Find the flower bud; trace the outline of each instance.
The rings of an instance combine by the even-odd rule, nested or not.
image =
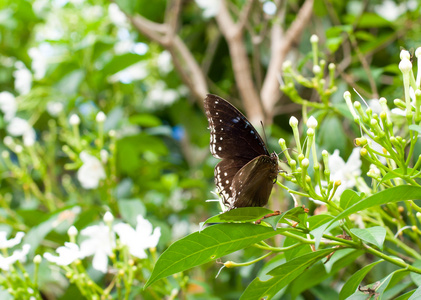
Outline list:
[[[318,123],[316,119],[312,116],[308,119],[306,126],[307,124],[307,127],[314,129],[317,127]]]
[[[106,120],[106,116],[104,112],[100,111],[96,116],[96,120],[98,123],[102,123]]]
[[[310,39],[310,42],[313,43],[318,43],[319,41],[319,39],[317,35],[313,34]]]
[[[292,127],[296,127],[298,124],[298,119],[296,117],[292,116],[289,121],[289,125]]]
[[[114,218],[112,214],[110,213],[112,212],[107,211],[104,215],[103,219],[105,223],[109,224],[113,222]]]
[[[313,73],[316,74],[320,74],[321,70],[320,66],[316,65],[314,65],[313,68]]]
[[[70,125],[75,126],[79,125],[80,123],[80,117],[79,119],[78,115],[74,114],[73,113],[70,117],[69,121]]]
[[[409,59],[402,59],[400,63],[399,64],[399,69],[400,69],[402,73],[406,73],[410,72],[412,68],[412,64]]]
[[[42,260],[41,254],[40,256],[39,254],[35,256],[33,260],[34,263],[36,264],[40,264]]]
[[[68,230],[67,233],[69,236],[70,237],[75,237],[78,233],[78,231],[75,226],[71,226]]]

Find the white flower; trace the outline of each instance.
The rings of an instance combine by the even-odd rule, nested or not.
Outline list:
[[[354,187],[356,183],[356,179],[355,178],[361,175],[361,167],[362,163],[360,157],[360,148],[354,148],[346,164],[343,159],[339,155],[339,151],[337,148],[334,152],[329,158],[329,168],[331,173],[330,178],[331,181],[335,182],[339,180],[341,184],[337,189],[334,198],[339,199],[342,193],[347,189]],[[323,205],[326,203],[310,198],[308,198],[317,204]],[[315,192],[320,196],[320,187],[318,184],[315,188]],[[328,183],[325,181],[321,181],[323,187],[327,187]]]
[[[24,232],[17,232],[14,238],[7,240],[7,233],[4,231],[0,231],[0,249],[4,249],[11,248],[19,244],[22,240],[25,234]]]
[[[15,98],[14,95],[9,92],[5,91],[0,93],[0,110],[4,113],[4,117],[5,121],[9,121],[15,116],[17,109],[17,103]]]
[[[157,61],[157,65],[159,70],[161,74],[168,74],[173,68],[171,55],[169,51],[165,50],[166,51],[162,51],[158,57]]]
[[[59,102],[51,101],[49,103],[48,101],[46,108],[48,112],[51,116],[56,117],[63,111],[63,103]]]
[[[28,122],[28,121],[18,117],[13,117],[15,118],[11,119],[7,127],[7,130],[10,135],[15,136],[20,136],[25,135],[23,134],[31,129],[31,127]]]
[[[179,96],[177,91],[173,89],[167,89],[166,86],[165,82],[161,81],[157,81],[153,87],[149,91],[146,106],[151,107],[156,107],[162,105],[168,105],[172,103],[176,100],[177,100]]]
[[[149,221],[145,219],[140,215],[137,218],[137,225],[135,231],[129,224],[121,223],[114,225],[113,229],[119,236],[122,244],[128,246],[130,254],[139,258],[146,258],[147,256],[145,250],[156,246],[159,240],[161,234],[159,226],[152,231],[152,225]]]
[[[105,273],[107,272],[108,256],[112,254],[112,250],[115,246],[115,240],[114,233],[109,231],[109,227],[104,224],[89,226],[81,231],[81,235],[89,237],[82,242],[80,247],[81,257],[82,258],[93,255],[93,268],[102,272]]]
[[[114,48],[115,53],[118,55],[124,54],[130,52],[131,52],[134,47],[134,41],[130,39],[125,39],[115,43]],[[119,30],[119,32],[121,31],[123,30]],[[126,30],[128,29],[123,29]]]
[[[15,65],[17,69],[13,72],[13,76],[15,77],[15,88],[19,93],[23,95],[29,93],[30,90],[32,86],[32,74],[26,67],[22,62],[18,61]]]
[[[372,112],[377,114],[380,115],[380,114],[383,110],[381,105],[378,99],[371,99],[367,101],[368,106],[372,109]]]
[[[276,13],[277,9],[276,4],[271,1],[266,1],[263,5],[263,10],[266,14],[270,15],[274,15]]]
[[[137,42],[139,43],[134,44],[133,48],[133,52],[139,55],[143,55],[146,54],[149,48],[150,47],[146,44],[141,42]]]
[[[98,187],[100,180],[106,178],[106,175],[103,167],[99,159],[91,155],[84,151],[80,152],[80,159],[82,160],[83,164],[79,169],[77,173],[77,177],[83,188],[88,189],[93,189]]]
[[[109,156],[109,152],[108,154],[107,150],[103,149],[100,152],[100,157],[103,164],[106,164],[108,160]]]
[[[37,80],[44,78],[47,70],[50,58],[54,56],[57,51],[53,48],[51,44],[46,42],[42,42],[38,47],[34,47],[29,49],[28,53],[32,60],[32,64],[31,67],[34,72],[34,78]],[[57,33],[53,39],[57,39],[61,38],[62,33]],[[56,28],[51,30],[56,32],[61,30],[57,30],[57,25]]]
[[[220,6],[220,0],[215,0],[211,1],[207,0],[195,0],[196,4],[201,8],[203,9],[203,13],[202,14],[204,18],[209,18],[214,16],[219,12]]]
[[[417,1],[412,0],[408,1],[405,3],[400,3],[398,6],[394,1],[390,0],[385,0],[385,1],[378,2],[382,4],[376,5],[374,7],[374,11],[380,16],[388,20],[389,21],[394,21],[401,15],[405,12],[409,10],[410,11],[414,10],[417,6]]]
[[[329,168],[331,172],[330,180],[335,181],[340,180],[341,184],[338,188],[336,194],[335,192],[335,197],[340,197],[344,190],[354,187],[356,183],[356,179],[355,178],[361,175],[361,167],[362,163],[360,157],[360,148],[354,148],[346,164],[343,159],[339,155],[339,151],[337,148],[334,152],[329,158]]]
[[[111,21],[113,23],[117,26],[127,26],[127,24],[128,24],[126,15],[120,10],[117,4],[113,3],[111,3],[108,8],[108,14]]]
[[[32,128],[31,128],[23,134],[23,141],[24,145],[28,147],[33,145],[35,143],[36,137],[35,130]]]
[[[25,262],[30,249],[30,245],[29,244],[25,244],[24,246],[23,244],[22,250],[15,250],[12,254],[11,256],[5,257],[0,254],[0,269],[7,271],[10,267],[10,265],[14,264],[16,261]]]
[[[66,241],[65,246],[57,247],[56,252],[59,256],[55,256],[50,253],[44,253],[44,258],[50,262],[56,263],[58,265],[62,266],[66,266],[70,264],[81,257],[81,253],[78,246],[75,243],[67,242]]]

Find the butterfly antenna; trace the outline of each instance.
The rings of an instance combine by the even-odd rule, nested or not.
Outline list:
[[[366,102],[364,98],[359,94],[361,93],[357,93],[359,92],[354,88],[353,89],[365,104],[368,108],[369,106],[367,102]]]
[[[262,121],[260,121],[260,123],[262,127],[264,137],[265,141],[265,144],[268,145],[267,135],[266,137],[266,135],[264,126]]]

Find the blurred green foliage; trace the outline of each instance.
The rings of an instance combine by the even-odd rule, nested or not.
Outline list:
[[[100,221],[104,213],[109,210],[117,217],[133,225],[139,213],[163,230],[157,253],[162,253],[171,242],[197,230],[200,222],[219,212],[218,205],[204,200],[214,198],[213,167],[217,162],[208,151],[209,134],[201,103],[191,95],[162,47],[136,31],[117,8],[131,15],[139,14],[154,22],[164,22],[167,1],[82,1],[2,0],[0,4],[0,92],[8,91],[15,96],[18,104],[17,116],[27,120],[36,132],[35,144],[19,153],[15,147],[23,144],[20,137],[13,137],[13,145],[0,142],[0,151],[10,152],[10,159],[2,158],[0,166],[0,228],[8,232],[26,231],[25,242],[32,245],[27,268],[33,273],[32,256],[64,244],[67,230],[73,224],[79,229]],[[326,61],[338,63],[338,92],[332,96],[332,103],[342,102],[343,90],[354,87],[365,97],[385,96],[389,101],[402,95],[401,81],[397,67],[399,47],[412,48],[420,39],[420,6],[403,11],[395,20],[388,20],[377,8],[382,6],[382,1],[314,1],[312,24],[297,41],[295,67],[305,76],[309,74],[310,50],[309,35],[317,33],[325,45],[320,54]],[[205,62],[211,92],[230,97],[241,107],[232,69],[230,53],[214,19],[202,17],[202,11],[194,1],[183,1],[178,32],[199,64]],[[136,287],[135,293],[141,293],[145,299],[158,299],[181,286],[184,299],[237,299],[260,270],[262,263],[242,268],[225,270],[215,279],[220,265],[209,263],[190,272],[188,280],[181,275],[157,287],[163,295]],[[325,112],[320,124],[318,146],[331,152],[338,148],[346,158],[352,152],[352,140],[358,130],[338,112]],[[78,155],[84,150],[99,157],[102,148],[111,154],[106,167],[107,178],[95,189],[84,189],[76,177],[82,163]],[[65,278],[43,261],[40,267],[39,288],[49,299],[68,299],[81,296],[74,285],[67,286]],[[279,101],[273,123],[267,131],[270,148],[280,152],[276,141],[281,137],[292,140],[287,122],[290,115],[301,115],[301,108],[284,96]],[[292,298],[313,299],[322,293],[331,293],[334,300],[337,294],[324,274],[316,284],[302,288],[307,279],[303,276],[291,288]],[[260,46],[259,66],[264,74],[268,67],[270,51],[268,38]],[[285,23],[290,26],[302,1],[286,1]],[[79,140],[68,122],[73,113],[81,118]],[[257,256],[255,248],[231,255],[246,260]],[[95,117],[100,110],[106,114],[102,138]],[[7,129],[8,121],[0,114],[0,138],[10,135]],[[145,262],[142,279],[147,279],[154,262],[152,257]],[[18,82],[17,70],[30,71],[31,78]],[[311,90],[300,86],[301,97],[314,101]],[[64,108],[55,115],[48,108],[53,103],[60,103]],[[231,6],[239,10],[246,1],[231,1]],[[412,7],[412,2],[389,1],[396,5]],[[208,57],[209,45],[216,41],[213,57]],[[252,50],[250,35],[245,34],[250,57]],[[286,199],[282,192],[276,190],[274,198]],[[292,207],[289,202],[270,206]],[[348,266],[350,274],[360,267]],[[95,275],[99,283],[108,279]],[[369,69],[361,61],[362,56]]]

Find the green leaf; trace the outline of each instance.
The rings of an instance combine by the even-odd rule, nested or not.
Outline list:
[[[125,53],[125,54],[114,56],[112,60],[104,66],[103,70],[101,71],[104,76],[116,73],[144,59],[141,55],[140,55],[132,53]]]
[[[33,256],[40,243],[44,240],[45,236],[52,230],[53,230],[53,225],[56,221],[58,217],[58,214],[54,214],[54,215],[45,221],[36,226],[31,228],[27,233],[24,238],[22,244],[27,244],[31,245],[31,247],[29,253],[29,257]]]
[[[332,252],[335,249],[325,249],[318,251],[309,253],[289,261],[275,268],[266,274],[274,277],[262,282],[259,278],[254,279],[246,289],[240,299],[243,300],[250,300],[266,298],[264,299],[270,299],[284,287],[306,270],[307,268]]]
[[[421,133],[421,126],[412,124],[413,125],[409,125],[408,128],[413,131],[415,131],[419,133]]]
[[[412,300],[421,299],[421,287],[418,287],[408,300]]]
[[[385,181],[390,180],[394,178],[400,178],[404,175],[406,175],[414,171],[413,169],[409,168],[406,169],[406,173],[403,169],[398,168],[393,170],[393,174],[392,172],[387,173],[381,180],[378,184],[379,185]]]
[[[343,120],[337,116],[327,115],[323,120],[320,126],[319,131],[318,139],[317,141],[320,148],[325,149],[332,154],[335,149],[339,149],[341,153],[346,152],[346,146],[348,141],[347,139],[347,135],[344,131],[342,124]]]
[[[151,114],[136,114],[138,115],[131,116],[129,119],[130,123],[140,125],[138,126],[150,127],[154,127],[162,125],[162,123],[160,119],[156,116]]]
[[[359,285],[364,278],[371,269],[376,265],[385,260],[379,260],[368,265],[359,270],[350,277],[347,281],[342,288],[340,292],[339,297],[340,300],[344,300],[349,296],[356,292],[357,289]]]
[[[295,207],[279,215],[270,217],[263,220],[267,223],[270,224],[275,230],[277,227],[277,225],[281,220],[286,219],[291,219],[297,222],[301,221],[296,217],[302,214],[306,213],[306,211],[305,207]]]
[[[391,26],[391,22],[382,17],[377,14],[369,12],[366,12],[361,15],[359,20],[358,21],[358,27],[361,28],[370,28],[370,29],[374,28],[387,27]]]
[[[376,246],[380,249],[382,250],[383,249],[383,245],[386,235],[386,229],[380,226],[374,226],[376,227],[372,227],[364,229],[352,228],[351,231],[354,234],[359,238],[364,241],[368,243],[372,244]]]
[[[266,227],[261,225],[247,224],[219,224],[208,227],[202,231],[193,233],[184,238],[173,243],[159,258],[153,270],[151,275],[144,288],[147,287],[156,281],[167,276],[174,274],[211,261],[225,255],[244,248],[262,240],[269,238],[285,230],[282,229],[274,230],[270,227]]]
[[[421,274],[416,273],[412,272],[411,271],[410,276],[412,280],[417,286],[421,286]],[[417,268],[421,268],[421,260],[417,260],[411,265]]]
[[[361,200],[353,205],[342,212],[337,216],[329,223],[321,226],[311,231],[311,233],[315,238],[317,247],[323,233],[326,229],[331,227],[335,222],[348,216],[352,214],[375,206],[402,201],[409,200],[421,199],[421,187],[411,186],[406,185],[402,186],[393,187],[375,194],[366,198]]]
[[[389,274],[385,279],[381,280],[381,284],[376,290],[377,293],[379,293],[379,299],[380,299],[384,298],[382,297],[385,292],[389,287],[389,284],[393,286],[392,282],[396,282],[394,283],[400,282],[403,278],[403,277],[407,276],[410,272],[404,269],[399,269]]]
[[[145,216],[146,212],[146,209],[144,205],[141,201],[140,199],[120,199],[119,201],[118,199],[118,204],[120,213],[123,219],[133,226],[136,226],[137,222],[137,216],[140,215]]]
[[[395,298],[393,299],[396,300],[406,300],[410,299],[411,295],[413,295],[416,291],[417,290],[414,290],[410,291],[406,293]],[[419,298],[412,298],[411,300],[421,299],[420,298],[421,294],[418,294],[415,296]]]
[[[364,251],[355,249],[351,252],[347,252],[347,255],[343,256],[340,253],[346,250],[342,247],[341,251],[337,251],[332,255],[341,257],[330,267],[329,274],[323,262],[323,260],[309,268],[304,272],[296,279],[289,284],[288,290],[291,295],[291,299],[295,299],[305,291],[322,283],[327,281],[331,278],[335,278],[335,274],[340,271],[345,269],[349,266],[355,263],[356,259],[360,256],[364,254]]]
[[[362,199],[362,198],[364,194],[355,192],[355,191],[348,189],[342,193],[342,194],[340,198],[340,207],[344,209],[346,209]]]
[[[273,213],[273,211],[262,207],[240,207],[242,208],[233,209],[218,215],[212,217],[206,220],[202,225],[202,226],[206,224],[213,223],[241,222],[245,223],[255,221],[260,219],[266,215]]]

